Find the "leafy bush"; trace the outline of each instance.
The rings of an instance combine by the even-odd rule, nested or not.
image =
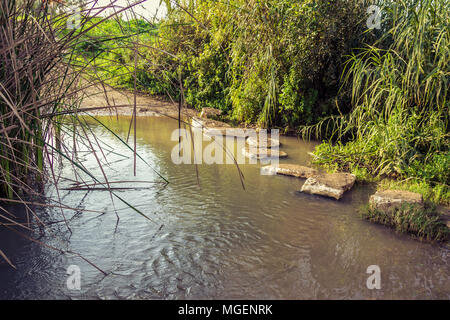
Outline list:
[[[179,92],[179,81],[182,80],[185,101],[189,105],[199,109],[206,107],[213,107],[227,112],[232,108],[229,96],[229,80],[228,71],[230,67],[229,62],[229,50],[230,38],[233,28],[233,17],[228,4],[211,1],[198,1],[195,7],[191,6],[188,12],[180,7],[173,8],[168,17],[161,22],[158,46],[162,51],[152,52],[151,59],[158,62],[156,68],[149,68],[147,72],[157,74],[165,73],[167,77],[160,77],[161,82],[169,83],[174,92]],[[164,68],[158,68],[159,64]]]
[[[348,61],[346,79],[352,88],[353,108],[349,114],[326,119],[314,127],[305,128],[304,132],[309,135],[312,128],[323,133],[323,126],[331,127],[332,136],[340,142],[348,141],[345,145],[328,143],[315,151],[319,163],[337,163],[344,171],[351,164],[368,169],[372,175],[399,178],[411,177],[448,188],[449,180],[449,135],[447,126],[449,121],[448,92],[450,37],[448,26],[448,14],[450,6],[448,1],[416,0],[417,1],[388,2],[383,9],[386,14],[385,32],[377,42],[352,55]]]
[[[161,24],[159,30],[158,47],[161,51],[152,51],[148,56],[153,65],[146,70],[152,80],[145,82],[151,91],[159,87],[170,87],[173,92],[179,91],[179,79],[182,78],[186,102],[195,108],[210,107],[217,108],[229,113],[235,121],[258,122],[265,126],[283,126],[291,129],[303,124],[313,124],[318,119],[336,111],[334,100],[339,88],[339,79],[343,66],[344,56],[364,40],[361,20],[365,15],[363,1],[355,0],[316,1],[308,0],[259,1],[255,0],[248,1],[238,0],[223,2],[204,0],[191,3],[189,9],[180,5],[171,8],[169,15]],[[345,101],[345,94],[338,96],[338,101]]]
[[[295,128],[302,124],[312,124],[322,117],[336,112],[334,100],[339,89],[339,80],[345,55],[364,40],[361,18],[365,16],[362,1],[315,1],[307,0],[299,1],[286,0],[282,1],[247,1],[237,19],[238,31],[232,46],[233,65],[231,69],[233,74],[231,93],[235,118],[251,122],[257,120],[264,126],[275,125]],[[345,101],[343,94],[337,100]]]
[[[422,179],[426,180],[437,181],[444,183],[450,181],[450,151],[445,154],[437,153],[430,155],[429,159],[423,161],[415,160],[411,162],[409,167],[405,168],[405,175]]]

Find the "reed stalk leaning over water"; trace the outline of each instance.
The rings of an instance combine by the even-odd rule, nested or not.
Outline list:
[[[96,138],[89,138],[92,133],[84,121],[78,115],[80,100],[79,96],[86,88],[95,84],[88,81],[80,81],[85,70],[91,67],[90,61],[81,62],[73,58],[83,36],[93,28],[144,1],[138,1],[125,8],[119,9],[109,16],[101,19],[99,15],[107,11],[108,7],[99,8],[96,1],[85,1],[77,29],[67,28],[68,19],[73,18],[71,10],[58,10],[48,5],[47,1],[35,0],[0,0],[0,198],[0,226],[15,226],[23,230],[29,230],[29,226],[15,220],[14,216],[6,210],[6,204],[21,203],[35,216],[35,221],[40,222],[39,218],[34,213],[32,204],[60,208],[64,220],[63,208],[68,209],[59,202],[50,204],[42,199],[44,182],[53,180],[56,182],[52,156],[56,155],[69,161],[73,167],[87,174],[93,181],[110,190],[111,198],[116,198],[149,220],[144,214],[116,194],[110,186],[101,165],[100,159],[96,158],[104,177],[96,178],[74,159],[72,153],[76,151],[76,147],[61,146],[60,133],[65,130],[63,121],[71,123],[78,143],[82,143],[93,150],[100,146]],[[4,259],[11,264],[0,248],[0,259]],[[50,143],[54,138],[57,143]],[[91,10],[96,5],[96,11]]]

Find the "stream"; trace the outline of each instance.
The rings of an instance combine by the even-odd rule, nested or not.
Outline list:
[[[2,249],[16,266],[17,270],[0,263],[0,299],[450,299],[450,251],[448,247],[421,242],[382,226],[362,220],[357,209],[366,203],[375,186],[358,184],[339,201],[298,193],[305,180],[283,176],[260,175],[261,164],[244,164],[239,166],[244,176],[244,190],[236,166],[232,164],[204,164],[196,165],[174,164],[170,155],[178,141],[171,141],[171,135],[178,125],[177,121],[161,117],[139,117],[137,123],[137,151],[152,168],[137,158],[137,176],[133,172],[133,152],[103,127],[92,123],[92,130],[102,143],[104,155],[98,153],[109,181],[130,181],[119,186],[130,188],[113,191],[149,218],[145,218],[122,201],[107,191],[63,190],[71,185],[71,181],[61,180],[59,195],[65,205],[90,211],[63,210],[72,232],[62,222],[50,224],[43,235],[34,230],[30,235],[44,243],[66,251],[76,252],[106,272],[106,276],[82,258],[72,254],[64,254],[28,240],[8,230],[0,230],[0,241]],[[316,142],[305,142],[294,137],[281,136],[282,150],[290,155],[279,162],[307,165]],[[127,116],[111,117],[98,117],[125,141],[131,119]],[[103,180],[94,154],[79,148],[79,161]],[[381,272],[381,289],[368,289],[366,282],[370,274],[365,272],[370,265],[379,265]],[[80,270],[80,291],[67,287],[68,267],[72,265]],[[39,211],[44,222],[61,221],[61,210],[47,208]],[[62,169],[63,176],[75,179],[71,164],[65,162]],[[55,200],[58,196],[50,181],[46,194]],[[12,211],[23,215],[22,208],[13,206]],[[155,170],[170,182],[166,186]]]

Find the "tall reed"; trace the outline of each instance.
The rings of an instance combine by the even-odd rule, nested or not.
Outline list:
[[[0,226],[5,226],[5,222],[30,231],[29,226],[18,221],[6,208],[7,203],[21,203],[35,216],[37,223],[42,223],[33,208],[32,204],[55,206],[60,208],[65,222],[63,207],[60,199],[56,199],[57,205],[35,199],[43,200],[43,187],[47,181],[57,183],[58,178],[54,170],[55,156],[68,161],[75,169],[82,171],[95,181],[110,190],[111,198],[115,197],[146,218],[150,220],[147,216],[112,191],[100,160],[96,158],[103,176],[99,179],[77,162],[75,154],[77,150],[76,145],[81,143],[92,150],[94,155],[100,145],[83,118],[78,116],[84,111],[80,108],[82,96],[88,87],[100,87],[92,78],[84,77],[88,68],[94,68],[91,60],[82,61],[75,58],[75,54],[85,40],[83,36],[109,19],[117,18],[122,13],[145,1],[139,0],[129,5],[108,13],[117,0],[112,0],[110,5],[103,7],[98,6],[97,0],[83,1],[78,13],[74,13],[65,2],[56,7],[49,5],[48,1],[34,0],[0,0],[0,205]],[[61,134],[68,131],[73,135],[73,146],[64,145]],[[0,256],[10,262],[0,247]]]
[[[349,114],[338,117],[331,117],[314,126],[302,129],[304,134],[309,135],[315,132],[319,135],[325,132],[336,140],[347,144],[323,144],[316,152],[318,162],[338,164],[341,168],[356,167],[363,168],[373,174],[382,176],[409,177],[421,179],[442,185],[448,189],[450,160],[448,123],[449,119],[449,82],[450,35],[448,25],[449,2],[444,0],[410,0],[408,1],[382,1],[383,22],[380,39],[372,45],[366,47],[349,58],[343,80],[351,87],[353,107]]]

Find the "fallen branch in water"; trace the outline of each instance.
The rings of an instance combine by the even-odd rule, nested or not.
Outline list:
[[[68,188],[63,188],[59,190],[74,191],[100,191],[119,190],[139,190],[150,189],[150,187],[72,187]]]
[[[60,205],[53,205],[44,203],[32,202],[20,200],[10,199],[4,198],[0,198],[0,202],[4,201],[5,202],[15,203],[20,204],[26,204],[36,206],[65,209],[75,211],[79,211],[81,210],[86,212],[97,213],[103,213],[103,212],[96,210],[91,210],[76,208]]]
[[[72,254],[77,256],[85,261],[106,276],[109,274],[103,270],[96,265],[80,254],[69,250],[65,251],[61,249],[52,246],[44,243],[38,240],[28,236],[10,227],[5,225],[1,222],[0,225],[4,226],[10,230],[16,233],[30,241],[31,241],[40,245],[59,252],[63,254]],[[10,265],[16,269],[16,268],[10,261],[3,253],[0,249],[0,254]]]

